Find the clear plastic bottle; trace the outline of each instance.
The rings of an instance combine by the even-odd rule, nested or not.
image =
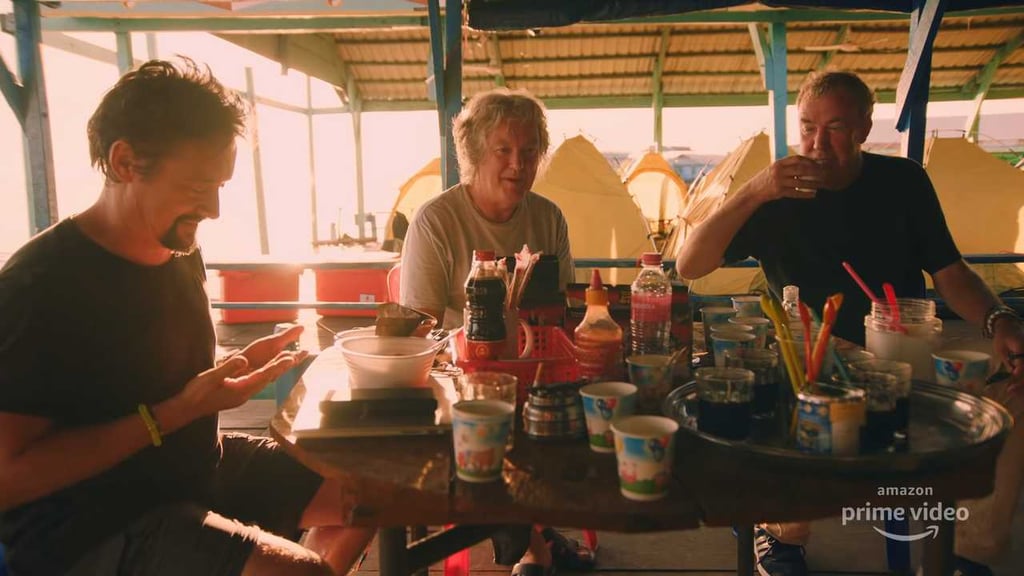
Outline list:
[[[670,282],[662,269],[662,258],[658,252],[649,252],[642,255],[642,270],[631,286],[631,351],[633,355],[646,354],[671,354],[670,330],[671,326],[671,306],[672,290]]]
[[[466,302],[464,310],[465,336],[470,359],[475,360],[493,360],[498,359],[506,341],[506,330],[504,317],[507,288],[505,279],[497,267],[493,251],[475,250],[471,269],[465,284]]]
[[[595,382],[610,380],[619,380],[624,376],[623,363],[623,330],[612,318],[608,309],[608,293],[602,282],[599,272],[596,268],[593,272],[590,286],[586,291],[586,301],[587,307],[584,319],[575,329],[574,336],[579,363],[580,376]]]
[[[787,285],[783,287],[782,302],[783,309],[786,313],[791,325],[795,321],[798,325],[800,324],[799,303],[799,287],[792,285]]]

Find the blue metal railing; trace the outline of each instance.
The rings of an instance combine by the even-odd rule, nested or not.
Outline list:
[[[373,302],[353,302],[319,301],[308,302],[288,301],[239,302],[212,301],[212,308],[229,310],[236,309],[258,310],[263,309],[305,309],[316,308],[330,310],[348,310],[355,311],[376,310],[379,303]],[[287,263],[260,262],[252,263],[208,263],[207,268],[211,270],[236,271],[253,271],[263,269],[289,267],[297,270],[306,269],[388,269],[397,262],[389,262]],[[578,258],[573,261],[577,268],[638,268],[638,260],[634,258]],[[972,264],[1001,264],[1024,263],[1024,253],[1004,253],[1002,254],[973,254],[964,256],[965,260]],[[759,264],[754,258],[728,264],[723,267],[736,268],[756,268]],[[674,264],[669,260],[664,265],[669,268]]]

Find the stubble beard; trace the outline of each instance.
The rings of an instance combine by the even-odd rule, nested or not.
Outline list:
[[[172,225],[165,234],[161,237],[160,241],[162,245],[172,251],[175,256],[186,256],[191,254],[197,249],[197,243],[194,235],[191,239],[187,239],[182,235],[178,233],[179,226],[187,219],[179,217]]]

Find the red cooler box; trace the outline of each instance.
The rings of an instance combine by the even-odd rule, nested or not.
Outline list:
[[[219,273],[221,278],[221,300],[225,302],[242,302],[297,301],[299,294],[299,277],[302,269],[299,265],[279,264],[234,265],[229,269],[221,269]],[[297,309],[221,309],[221,320],[226,324],[267,322],[287,322],[294,321],[298,314]]]
[[[400,261],[396,258],[388,260],[334,263],[312,265],[316,278],[316,297],[318,301],[331,302],[383,303],[388,301],[387,277],[389,270]],[[316,309],[321,316],[355,316],[376,317],[376,310]]]

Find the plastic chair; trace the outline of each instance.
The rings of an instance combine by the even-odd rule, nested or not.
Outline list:
[[[401,261],[396,264],[388,271],[386,279],[388,299],[391,302],[399,303],[400,297]]]
[[[470,576],[470,549],[466,548],[448,557],[444,560],[443,571],[444,576]],[[596,551],[598,544],[598,539],[596,531],[592,530],[582,530],[584,542],[588,548]],[[449,528],[453,525],[446,525],[445,528]]]

